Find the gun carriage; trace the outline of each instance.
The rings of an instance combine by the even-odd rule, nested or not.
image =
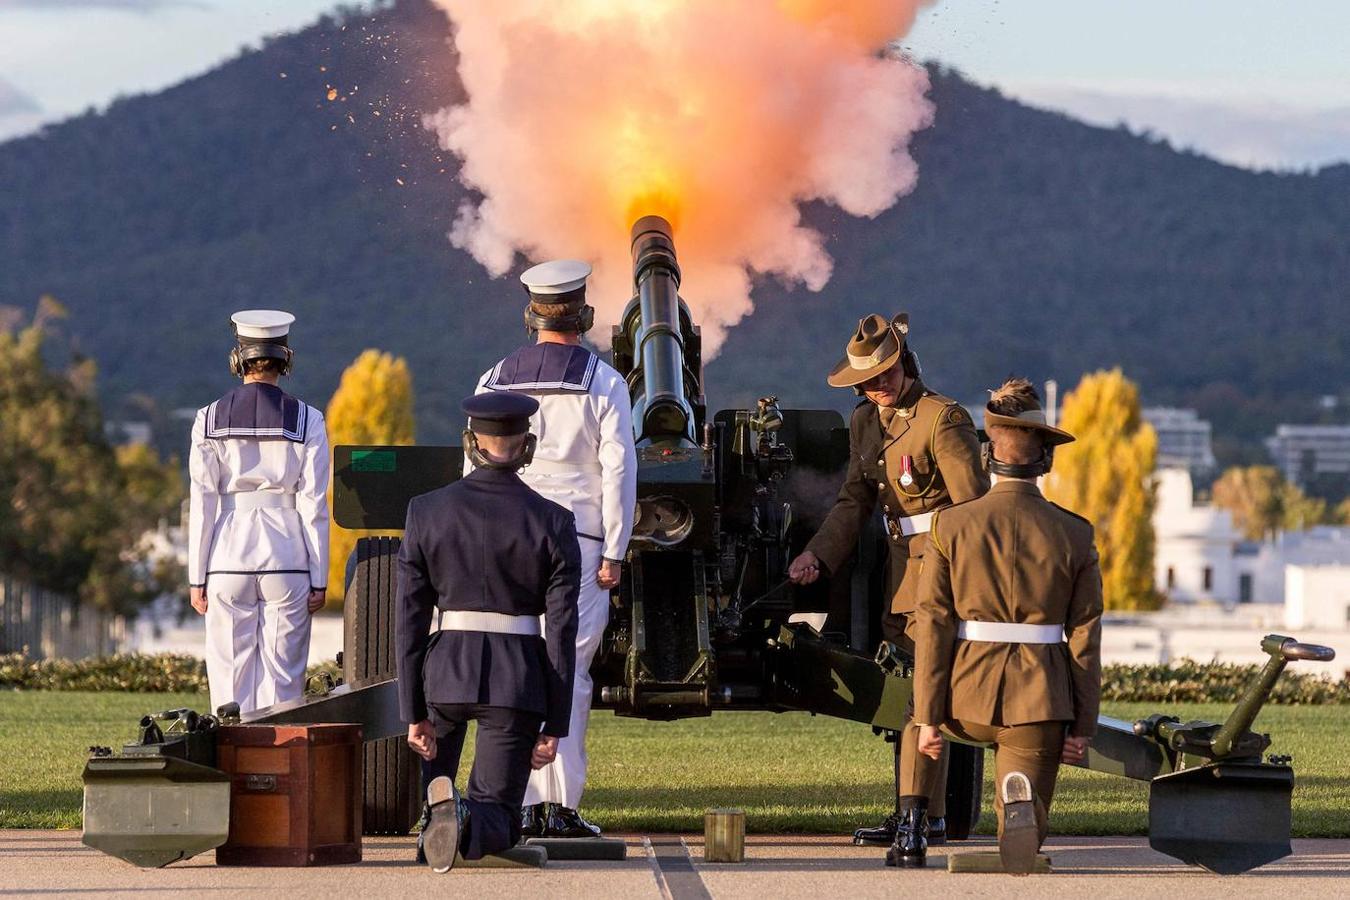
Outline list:
[[[864,536],[855,568],[804,588],[783,579],[789,558],[805,544],[825,511],[820,484],[838,485],[849,454],[847,428],[836,411],[781,409],[775,397],[760,398],[755,408],[706,413],[700,332],[679,294],[680,272],[670,225],[649,215],[631,229],[634,294],[613,334],[613,363],[630,387],[638,463],[638,499],[633,536],[601,649],[593,665],[595,707],[649,720],[669,720],[735,710],[804,711],[858,721],[880,732],[898,731],[910,693],[910,659],[872,634],[881,593],[879,529]],[[1150,783],[1150,843],[1164,853],[1220,873],[1240,872],[1288,855],[1293,774],[1287,757],[1262,758],[1271,740],[1250,727],[1281,671],[1291,659],[1332,659],[1332,650],[1272,634],[1262,642],[1270,661],[1225,723],[1186,722],[1159,713],[1131,724],[1104,716],[1083,766]],[[138,865],[163,865],[221,844],[228,830],[228,784],[214,766],[213,718],[183,710],[145,718],[139,738],[117,755],[99,752],[85,769],[85,843]],[[393,614],[397,537],[361,539],[349,565],[342,685],[324,684],[305,698],[243,715],[244,724],[353,722],[364,728],[365,832],[407,833],[420,810],[417,761],[406,745],[394,687]],[[335,447],[335,519],[347,528],[401,529],[409,499],[455,480],[463,467],[460,447]],[[958,839],[970,834],[981,812],[982,748],[954,745],[948,790],[948,835]],[[160,819],[131,816],[128,808],[171,810]]]

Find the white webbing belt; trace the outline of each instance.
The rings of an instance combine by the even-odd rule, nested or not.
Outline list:
[[[539,636],[541,632],[539,617],[528,615],[515,615],[482,611],[442,610],[439,614],[438,629],[442,631],[473,631],[530,636]]]
[[[528,473],[549,474],[570,474],[575,473],[602,474],[602,468],[598,463],[584,462],[559,462],[535,459],[530,464],[524,471]]]
[[[1065,638],[1062,624],[1041,625],[1022,623],[982,622],[977,621],[960,621],[958,628],[958,638],[970,641],[1028,644],[1051,644],[1064,642]]]
[[[263,491],[242,492],[221,494],[221,508],[224,511],[274,508],[287,509],[296,509],[296,496],[292,493],[282,493]]]
[[[902,535],[908,536],[930,532],[933,513],[930,512],[906,517],[895,517],[893,520]]]

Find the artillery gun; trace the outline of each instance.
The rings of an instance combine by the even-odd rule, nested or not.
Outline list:
[[[650,720],[670,720],[732,710],[804,711],[858,721],[885,733],[899,731],[910,695],[910,660],[871,633],[882,591],[879,528],[863,536],[855,568],[803,588],[782,579],[789,559],[810,538],[824,510],[817,484],[839,484],[849,451],[843,419],[833,411],[781,409],[773,396],[707,418],[699,331],[679,294],[680,273],[669,223],[651,215],[637,221],[632,232],[634,295],[613,335],[613,362],[630,387],[639,471],[634,534],[603,642],[593,665],[596,707]],[[1285,756],[1262,760],[1271,739],[1250,729],[1282,669],[1293,659],[1332,659],[1332,650],[1272,634],[1262,642],[1271,659],[1225,723],[1183,722],[1160,713],[1131,724],[1103,716],[1083,767],[1150,782],[1150,842],[1157,850],[1216,872],[1242,872],[1288,854],[1293,773]],[[143,720],[141,737],[116,755],[102,751],[89,759],[85,774],[85,843],[140,866],[164,865],[221,844],[228,833],[228,789],[214,761],[214,719],[178,711]],[[363,819],[367,833],[407,833],[420,811],[419,770],[398,717],[393,643],[396,537],[361,539],[349,566],[342,685],[326,684],[304,698],[244,715],[244,724],[360,723],[366,740]],[[409,499],[455,480],[463,467],[458,447],[337,446],[335,450],[335,520],[347,528],[401,529]],[[954,746],[948,789],[948,833],[959,840],[973,828],[981,810],[982,751],[975,746]]]

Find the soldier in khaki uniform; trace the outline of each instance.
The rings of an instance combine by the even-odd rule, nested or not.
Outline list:
[[[908,315],[903,313],[890,321],[875,313],[861,320],[846,348],[846,355],[826,379],[832,387],[851,387],[866,398],[855,409],[850,422],[850,464],[837,501],[817,533],[789,567],[789,575],[801,585],[814,582],[822,570],[837,573],[855,552],[864,523],[880,506],[888,534],[888,602],[883,609],[882,637],[910,651],[914,645],[906,635],[931,518],[936,510],[980,496],[990,487],[980,461],[978,437],[967,411],[954,401],[930,391],[921,379],[917,359],[907,345]],[[945,838],[946,755],[933,764],[916,754],[918,730],[907,726],[895,748],[896,810],[878,827],[857,829],[854,843],[874,845],[917,844],[930,828],[935,842]],[[929,819],[906,819],[911,806],[900,795],[901,768],[916,765],[925,771],[925,783],[934,786],[925,801]],[[888,865],[906,865],[904,852],[888,853]]]
[[[1092,524],[1044,499],[1035,479],[1049,470],[1055,445],[1072,441],[1072,435],[1048,425],[1031,383],[1015,378],[994,393],[985,415],[987,464],[998,480],[987,495],[944,511],[934,517],[914,614],[916,654],[915,721],[920,723],[919,751],[936,759],[943,747],[942,730],[959,739],[994,743],[1000,849],[1006,871],[1028,873],[1045,838],[1059,763],[1081,763],[1096,726],[1100,693],[1100,621],[1103,607],[1101,579]],[[906,794],[924,794],[927,773],[917,768],[902,772]]]

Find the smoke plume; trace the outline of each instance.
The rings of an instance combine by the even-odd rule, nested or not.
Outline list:
[[[767,273],[817,291],[828,281],[833,266],[819,233],[802,225],[799,203],[822,199],[855,216],[876,216],[914,188],[918,170],[906,147],[912,134],[932,121],[926,73],[891,46],[912,26],[919,0],[439,0],[451,18],[468,102],[425,117],[444,147],[462,158],[461,180],[482,197],[459,208],[450,238],[498,277],[513,267],[517,252],[534,261],[559,257],[585,258],[596,267],[588,294],[603,327],[616,322],[632,291],[628,242],[630,224],[641,215],[660,214],[672,221],[684,276],[681,291],[704,330],[705,352],[714,353],[726,330],[751,311],[751,273]],[[607,326],[591,333],[606,341]]]

